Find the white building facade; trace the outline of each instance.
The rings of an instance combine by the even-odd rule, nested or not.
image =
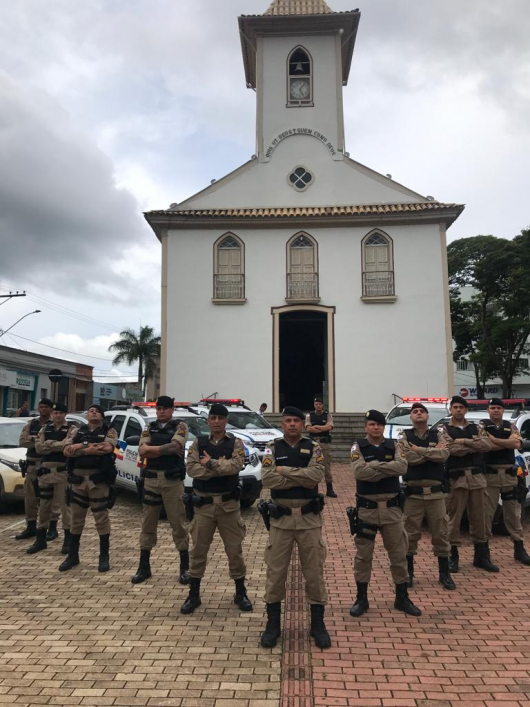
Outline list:
[[[446,252],[446,230],[464,209],[461,205],[441,203],[421,195],[352,160],[345,150],[342,91],[347,82],[360,16],[359,11],[334,13],[323,0],[275,0],[264,15],[238,18],[248,87],[256,89],[257,105],[256,155],[246,164],[183,203],[145,215],[162,244],[162,331],[161,390],[186,401],[217,393],[221,397],[241,397],[253,408],[266,401],[273,412],[290,403],[309,410],[315,395],[324,395],[329,410],[349,413],[370,408],[389,409],[394,396],[446,396],[454,389]]]

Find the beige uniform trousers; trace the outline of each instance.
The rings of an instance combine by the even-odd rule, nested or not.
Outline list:
[[[81,535],[84,528],[87,512],[90,507],[94,518],[96,528],[99,535],[109,535],[111,529],[108,509],[109,485],[105,483],[94,483],[88,476],[101,473],[96,469],[75,469],[73,474],[78,477],[83,477],[83,482],[76,484],[72,483],[70,488],[71,506],[71,525],[70,529],[72,534]]]
[[[25,516],[27,521],[36,521],[38,517],[39,503],[39,499],[35,492],[34,482],[37,478],[35,469],[40,467],[41,463],[39,460],[36,464],[28,459],[28,465],[25,477],[24,484]],[[51,517],[50,520],[54,521],[58,521],[60,514],[60,506],[57,500],[54,499],[52,503]]]
[[[332,483],[333,479],[331,469],[332,458],[331,445],[330,443],[326,443],[318,442],[322,452],[324,460],[325,483]]]
[[[451,546],[461,546],[460,531],[461,520],[466,509],[469,521],[470,536],[474,544],[486,542],[485,519],[485,488],[477,488],[471,489],[463,487],[452,488],[446,502],[449,516],[449,539]]]
[[[70,526],[71,518],[70,509],[66,501],[67,475],[66,467],[64,463],[44,462],[39,466],[50,470],[50,473],[38,477],[40,497],[39,509],[38,528],[40,529],[49,527],[49,523],[52,517],[52,507],[59,505],[62,522],[63,530],[70,530]],[[59,468],[64,470],[59,472]]]
[[[408,546],[408,540],[404,525],[404,517],[400,508],[395,506],[390,508],[367,509],[359,508],[358,512],[359,520],[369,524],[378,526],[390,563],[390,567],[394,583],[401,584],[408,581],[408,569],[406,557]],[[354,563],[355,582],[366,583],[370,581],[375,542],[377,531],[370,529],[364,529],[367,535],[373,536],[373,540],[355,535],[356,554]]]
[[[243,555],[242,543],[246,534],[246,526],[241,516],[239,501],[233,500],[222,502],[220,494],[212,496],[214,503],[194,509],[194,517],[190,527],[190,531],[193,541],[193,545],[190,555],[190,562],[189,575],[194,578],[203,578],[206,569],[208,552],[217,529],[222,539],[228,560],[230,577],[235,580],[246,576],[246,567]]]
[[[416,555],[418,544],[420,539],[423,520],[426,516],[434,555],[440,557],[449,557],[450,553],[449,533],[448,526],[449,517],[447,513],[445,497],[441,492],[436,494],[412,495],[406,498],[404,509],[405,521],[405,527],[408,537],[408,554]]]
[[[486,474],[487,484],[485,502],[485,512],[486,534],[487,541],[491,538],[492,532],[492,523],[499,501],[500,493],[512,493],[517,488],[517,477],[507,474],[504,468],[500,468],[497,474]],[[503,520],[512,540],[523,541],[523,532],[521,520],[521,504],[516,500],[502,500],[502,506]]]
[[[166,479],[163,471],[157,471],[157,478],[145,478],[144,486],[142,527],[140,537],[140,550],[150,550],[157,544],[157,530],[160,513],[163,505],[166,511],[167,517],[172,530],[173,541],[178,551],[188,550],[189,544],[188,526],[186,520],[183,501],[184,489],[183,481],[179,479]],[[154,470],[148,471],[155,474]]]
[[[324,578],[324,565],[327,553],[326,547],[322,535],[322,527],[316,527],[296,529],[287,529],[271,525],[269,537],[269,541],[265,553],[265,560],[267,567],[267,575],[264,599],[266,603],[276,603],[284,600],[286,593],[286,581],[294,544],[296,543],[301,567],[305,580],[305,592],[309,604],[325,604],[327,600],[327,593]]]

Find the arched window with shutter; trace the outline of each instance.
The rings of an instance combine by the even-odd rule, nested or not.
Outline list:
[[[244,244],[242,240],[232,233],[226,233],[214,243],[214,301],[232,303],[241,303],[245,301],[244,260]]]
[[[362,242],[363,284],[363,299],[394,297],[395,295],[392,239],[386,234],[379,230],[375,230],[366,235]]]
[[[287,107],[294,107],[313,106],[313,82],[312,77],[313,71],[312,60],[311,56],[307,50],[300,45],[293,49],[289,55],[287,63]]]
[[[306,233],[298,233],[287,242],[287,300],[310,300],[314,301],[319,299],[318,264],[318,248],[316,240]]]

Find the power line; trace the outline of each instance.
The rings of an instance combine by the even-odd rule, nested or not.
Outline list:
[[[74,352],[40,342],[32,340],[28,338],[18,335],[10,335],[38,345],[43,346],[66,353],[68,353],[76,356],[85,357],[92,359],[107,361],[113,361],[110,359],[78,353],[79,352]]]

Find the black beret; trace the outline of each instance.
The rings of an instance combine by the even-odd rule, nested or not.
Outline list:
[[[164,395],[157,397],[156,406],[158,407],[169,408],[173,408],[174,406],[174,398]]]
[[[414,402],[411,408],[411,412],[415,409],[422,409],[426,412],[428,413],[428,409],[420,402]]]
[[[503,408],[505,407],[504,403],[503,403],[502,399],[498,398],[493,398],[489,400],[488,405],[493,406],[499,406]]]
[[[53,410],[62,412],[67,413],[67,407],[65,404],[58,402],[54,404],[53,405]]]
[[[100,413],[103,418],[104,416],[104,412],[103,408],[99,405],[95,404],[93,404],[89,406],[89,410],[91,409],[95,409]]]
[[[458,395],[456,395],[451,398],[450,405],[451,406],[456,403],[456,404],[460,404],[465,406],[467,408],[469,407],[468,403],[466,399]]]
[[[219,403],[215,403],[210,406],[209,412],[209,416],[217,416],[228,417],[228,409],[223,405]]]
[[[43,398],[39,401],[38,405],[45,405],[51,407],[53,407],[53,402],[51,399],[47,398]]]
[[[365,421],[374,421],[380,424],[385,425],[386,421],[383,414],[377,410],[371,410],[365,412]]]
[[[315,402],[323,403],[323,399],[320,397],[315,397],[314,399],[314,403]]]
[[[285,406],[282,412],[282,417],[296,417],[304,421],[305,417],[304,413],[298,408],[294,406]]]

